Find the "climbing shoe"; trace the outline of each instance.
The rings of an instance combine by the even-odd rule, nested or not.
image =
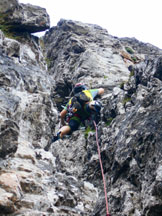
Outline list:
[[[44,148],[45,151],[48,151],[52,143],[50,142],[48,142],[48,143]]]
[[[53,136],[50,142],[45,146],[44,150],[47,151],[48,151],[52,143],[53,143],[59,139],[60,139],[60,132],[58,132],[56,136]]]
[[[51,140],[51,144],[59,139],[58,134],[57,136],[53,136]]]

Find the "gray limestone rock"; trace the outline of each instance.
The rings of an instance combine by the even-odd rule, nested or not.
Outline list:
[[[1,14],[0,19],[0,23],[1,27],[4,31],[9,33],[10,31],[17,32],[26,32],[33,33],[43,31],[49,28],[50,24],[49,16],[46,11],[46,9],[36,6],[29,4],[21,4],[16,0],[1,0],[1,6],[0,10]]]
[[[15,153],[17,149],[18,143],[19,128],[16,122],[12,121],[8,119],[2,122],[1,120],[1,124],[0,139],[0,158],[4,158],[8,155]]]
[[[69,20],[60,20],[57,26],[53,27],[45,34],[44,38],[39,40],[29,34],[20,34],[22,40],[10,39],[0,31],[0,214],[13,216],[17,215],[76,216],[106,216],[104,191],[100,166],[98,156],[94,126],[92,121],[86,121],[85,126],[89,125],[88,129],[83,127],[69,136],[52,144],[48,152],[44,151],[44,146],[50,141],[52,136],[59,130],[59,112],[73,94],[72,90],[75,82],[83,82],[90,88],[105,87],[105,94],[100,100],[103,104],[98,130],[98,138],[106,183],[109,209],[112,216],[160,216],[162,211],[162,107],[161,50],[151,45],[140,42],[133,38],[119,38],[109,35],[107,31],[98,26]],[[2,11],[14,18],[22,19],[22,8],[29,16],[34,9],[34,15],[21,22],[19,30],[31,32],[42,28],[40,24],[41,14],[45,12],[38,7],[20,4],[16,1],[2,1],[6,6]],[[45,14],[46,25],[48,18]]]
[[[13,12],[19,5],[19,4],[18,0],[1,0],[0,13],[3,14],[10,12]]]

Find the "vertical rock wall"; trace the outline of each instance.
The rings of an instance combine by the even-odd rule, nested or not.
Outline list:
[[[159,191],[156,195],[155,188],[159,187],[159,181],[161,158],[161,107],[161,50],[149,44],[145,44],[135,39],[123,38],[121,39],[112,37],[104,30],[97,26],[62,20],[57,27],[52,28],[45,36],[45,42],[47,45],[47,56],[49,59],[49,73],[56,78],[56,83],[60,84],[59,88],[55,89],[55,97],[64,98],[67,92],[61,91],[64,88],[70,88],[76,82],[80,81],[85,83],[90,87],[95,87],[104,86],[107,93],[102,99],[104,106],[102,113],[102,120],[99,126],[99,132],[104,170],[107,182],[110,211],[113,215],[161,215],[162,204]],[[89,181],[98,187],[99,191],[99,198],[92,215],[105,215],[105,203],[103,191],[101,184],[102,179],[101,177],[94,132],[89,133],[86,143],[82,138],[77,138],[79,133],[75,132],[70,141],[63,141],[64,148],[57,142],[53,148],[53,154],[59,155],[60,162],[64,169],[72,172],[76,175]],[[90,53],[89,57],[86,53]],[[58,154],[61,150],[62,154]]]
[[[101,112],[101,120],[98,126],[99,139],[104,170],[107,185],[109,208],[112,216],[158,216],[162,214],[161,172],[162,126],[162,53],[160,49],[149,44],[145,44],[133,38],[119,38],[109,35],[107,31],[98,26],[67,20],[60,20],[57,26],[53,27],[45,34],[44,38],[39,40],[29,34],[34,30],[42,30],[42,24],[37,22],[44,19],[44,9],[38,8],[37,14],[21,23],[18,38],[9,38],[5,31],[0,31],[0,215],[18,215],[77,216],[81,215],[88,216],[104,216],[106,212],[101,173],[99,164],[94,131],[92,127],[89,132],[84,129],[80,129],[67,138],[57,141],[51,148],[49,152],[45,152],[43,148],[59,128],[59,112],[67,101],[75,82],[83,82],[90,88],[105,87],[105,94],[102,98],[103,108]],[[15,15],[21,17],[21,11],[22,7],[29,11],[35,10],[36,6],[26,6],[15,1],[10,1],[10,8],[6,0],[6,7],[2,10],[13,11],[12,19]],[[44,25],[48,28],[49,23],[47,18]],[[0,24],[6,24],[0,16]],[[31,19],[33,24],[30,29]],[[14,29],[8,30],[13,33]]]

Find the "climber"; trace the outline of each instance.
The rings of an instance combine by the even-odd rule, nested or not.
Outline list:
[[[93,99],[97,96],[103,95],[101,94],[105,93],[103,88],[95,89],[87,89],[86,86],[80,83],[77,83],[74,88],[74,95],[69,101],[61,112],[60,114],[61,120],[61,124],[62,126],[57,135],[53,137],[50,143],[52,143],[59,139],[61,139],[66,135],[68,135],[79,128],[80,124],[90,117],[91,115],[95,113],[99,113],[101,108],[101,104]],[[45,148],[45,150],[49,150],[50,144],[48,144]]]

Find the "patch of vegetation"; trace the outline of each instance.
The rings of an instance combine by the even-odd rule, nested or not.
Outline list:
[[[129,96],[125,96],[125,98],[123,100],[123,104],[124,106],[127,102],[131,101],[131,97]]]
[[[48,69],[50,67],[51,61],[50,59],[46,57],[45,59]]]
[[[120,89],[124,89],[124,85],[126,82],[127,81],[123,81],[120,85],[120,87],[119,85]]]
[[[107,79],[109,77],[105,75],[104,74],[104,79]]]
[[[84,135],[86,140],[88,137],[89,132],[95,132],[94,128],[93,130],[89,125],[85,130]]]
[[[112,117],[111,117],[107,119],[106,124],[108,127],[110,125],[113,119]]]
[[[10,33],[11,25],[7,24],[8,23],[4,21],[7,19],[7,15],[3,14],[0,14],[0,29],[4,34],[6,37],[10,38],[14,37],[13,36],[11,32]]]
[[[7,16],[6,15],[1,13],[0,16],[0,23],[3,24],[5,19],[6,19]]]
[[[134,54],[134,51],[129,47],[125,47],[126,51],[130,54]]]
[[[2,30],[3,32],[7,37],[7,34],[9,34],[9,28],[11,27],[1,24],[0,25],[1,32]]]
[[[8,16],[10,16],[10,13],[6,13],[8,14],[0,14],[0,29],[4,34],[5,37],[16,40],[22,42],[27,39],[28,39],[28,33],[24,31],[25,32],[20,31],[19,26],[18,24],[14,24],[7,21],[8,20]],[[17,26],[17,31],[16,29]]]
[[[135,76],[134,75],[134,71],[131,71],[129,75],[129,77]]]
[[[5,37],[16,40],[20,42],[22,42],[23,38],[27,37],[26,36],[25,31],[24,33],[20,33],[10,30],[12,29],[11,26],[7,25],[0,25],[0,30],[3,32]]]
[[[136,63],[137,61],[136,57],[133,57],[132,55],[131,59]]]

